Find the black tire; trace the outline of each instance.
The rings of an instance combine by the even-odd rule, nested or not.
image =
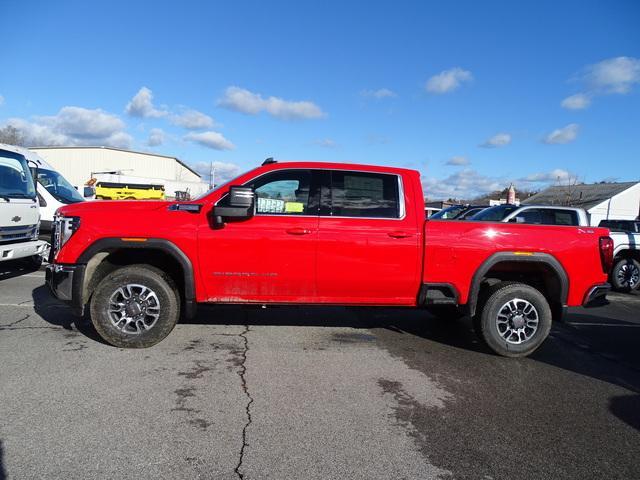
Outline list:
[[[610,280],[614,290],[622,292],[629,292],[640,288],[640,262],[631,258],[625,258],[618,261],[613,268],[610,276]]]
[[[98,334],[106,341],[112,345],[124,348],[145,348],[153,346],[168,336],[175,326],[180,316],[180,297],[175,283],[166,273],[155,267],[141,264],[122,267],[110,273],[101,281],[92,295],[90,307],[91,320]],[[122,320],[127,325],[120,324],[121,328],[116,327],[111,318],[118,318],[121,314],[108,312],[112,295],[122,296],[116,293],[118,289],[127,285],[133,285],[145,287],[155,294],[155,299],[151,299],[155,305],[149,305],[149,311],[153,308],[158,314],[156,318],[146,312],[141,312],[135,318],[151,324],[148,329],[139,328],[138,320],[132,326],[126,320]],[[135,300],[135,292],[141,293],[142,289],[134,286],[131,300]],[[141,300],[131,307],[139,310],[145,300]],[[131,331],[135,329],[140,332]]]
[[[32,270],[38,270],[41,266],[43,262],[43,258],[42,255],[31,255],[33,256],[26,257],[22,259],[21,260],[22,263],[27,269]]]
[[[473,320],[475,330],[478,335],[489,348],[498,355],[509,357],[524,357],[530,354],[540,346],[548,336],[552,322],[552,313],[548,302],[541,292],[528,285],[515,282],[501,282],[489,288],[486,292]],[[529,303],[535,310],[538,319],[537,330],[526,328],[522,335],[518,334],[508,335],[505,324],[498,325],[498,315],[507,304],[510,300],[519,299]],[[516,339],[522,343],[514,343]],[[519,303],[519,307],[525,303]]]

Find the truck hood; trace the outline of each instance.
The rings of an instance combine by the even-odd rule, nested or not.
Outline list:
[[[120,201],[99,200],[95,201],[81,202],[64,206],[57,211],[62,214],[68,216],[82,216],[86,214],[110,214],[124,211],[135,212],[155,211],[166,207],[177,202],[163,201],[150,201],[138,200]]]

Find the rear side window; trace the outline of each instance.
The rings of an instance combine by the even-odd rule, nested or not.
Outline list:
[[[331,216],[351,217],[400,218],[399,184],[397,175],[358,172],[340,171],[331,171]]]
[[[547,223],[553,225],[564,225],[575,226],[579,225],[578,215],[577,212],[570,210],[547,210],[547,220],[543,223]]]

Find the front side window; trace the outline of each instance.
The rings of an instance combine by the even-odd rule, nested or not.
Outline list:
[[[31,173],[26,160],[24,156],[10,151],[0,150],[0,198],[28,198],[32,199],[36,197],[36,192]]]
[[[356,217],[383,218],[400,218],[400,209],[398,177],[394,175],[361,172],[337,171],[331,171],[331,216]]]
[[[82,202],[84,199],[80,193],[61,175],[56,171],[45,169],[38,169],[38,182],[57,200],[62,203],[67,204]]]
[[[247,185],[254,189],[256,196],[256,215],[309,215],[309,202],[311,175],[308,170],[284,170],[262,176]]]
[[[522,223],[533,224],[539,224],[543,223],[542,217],[541,213],[539,209],[528,209],[530,210],[525,210],[517,214],[517,218],[523,218]]]

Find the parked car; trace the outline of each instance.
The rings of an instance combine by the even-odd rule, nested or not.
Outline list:
[[[193,317],[197,303],[282,304],[327,304],[418,307],[437,311],[457,307],[473,318],[478,336],[496,353],[514,358],[528,355],[541,345],[550,331],[552,318],[560,318],[565,306],[594,305],[603,299],[610,286],[606,283],[614,247],[607,230],[514,224],[433,221],[424,219],[424,199],[419,172],[401,168],[333,163],[307,162],[276,163],[271,161],[190,202],[84,202],[62,207],[54,224],[53,245],[46,279],[57,298],[69,302],[78,316],[88,307],[91,319],[99,335],[114,346],[139,348],[152,346],[170,334],[181,314]]]
[[[471,210],[475,210],[477,214],[477,209],[481,209],[488,208],[485,206],[478,206],[466,204],[461,204],[457,205],[453,205],[437,212],[428,217],[431,219],[439,219],[443,220],[458,219],[462,215]]]
[[[471,207],[464,211],[455,218],[457,220],[467,220],[469,219],[476,214],[489,207],[483,206],[485,207]]]
[[[41,215],[40,226],[41,232],[47,233],[51,231],[51,226],[55,212],[62,206],[85,201],[84,197],[58,172],[40,156],[32,152],[38,166],[36,175],[37,181],[37,196]]]
[[[627,292],[640,289],[640,221],[628,220],[602,220],[598,226],[610,229],[610,236],[613,240],[614,244],[614,256],[613,267],[610,276],[610,281],[615,290]]]
[[[526,205],[519,205],[505,204],[487,208],[468,219],[474,221],[485,221],[506,222],[549,225],[588,226],[589,224],[588,218],[586,213],[583,209],[570,207]]]

